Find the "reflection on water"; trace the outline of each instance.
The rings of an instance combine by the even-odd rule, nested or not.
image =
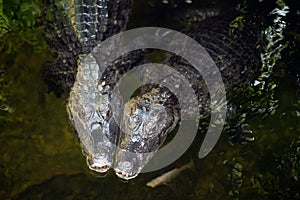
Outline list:
[[[16,53],[12,54],[1,53],[1,69],[5,68],[5,87],[1,84],[1,90],[9,91],[6,96],[6,102],[11,108],[10,112],[0,109],[0,116],[0,181],[0,198],[7,198],[12,197],[24,199],[40,198],[47,199],[60,198],[71,199],[213,199],[238,197],[242,199],[281,198],[290,199],[299,197],[300,179],[300,152],[299,139],[300,129],[299,118],[300,106],[297,98],[297,91],[296,75],[287,70],[276,91],[279,107],[275,114],[262,119],[254,117],[248,121],[255,135],[255,141],[244,145],[231,146],[228,142],[228,136],[223,134],[215,149],[204,159],[198,160],[197,153],[201,143],[199,138],[183,157],[171,166],[156,172],[141,174],[137,179],[127,182],[122,182],[112,173],[108,173],[105,177],[97,178],[88,170],[78,141],[69,123],[65,107],[65,97],[58,99],[55,95],[46,93],[47,88],[41,77],[40,69],[44,62],[50,57],[45,45],[41,51],[36,52],[32,46],[25,43]],[[145,186],[147,182],[167,171],[185,164],[193,158],[196,167],[185,171],[167,185],[152,189]],[[294,72],[295,66],[286,66]],[[282,65],[289,65],[290,61],[285,63],[278,63]],[[150,3],[155,1],[146,1]]]

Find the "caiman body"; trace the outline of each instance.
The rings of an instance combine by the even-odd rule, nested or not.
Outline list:
[[[87,157],[88,164],[91,169],[103,173],[113,166],[118,176],[125,179],[130,179],[136,177],[145,165],[166,139],[167,135],[176,125],[180,119],[179,111],[180,107],[176,98],[168,89],[158,85],[148,85],[142,89],[142,93],[131,99],[125,104],[122,117],[123,128],[121,132],[112,116],[114,112],[122,112],[118,110],[112,110],[111,94],[116,81],[130,69],[134,67],[135,61],[143,59],[140,53],[129,54],[117,60],[110,65],[110,69],[101,77],[99,76],[101,68],[90,53],[95,46],[110,36],[123,30],[128,20],[131,4],[130,0],[99,0],[97,1],[65,1],[61,4],[53,1],[47,1],[48,11],[52,16],[48,21],[46,32],[48,43],[56,60],[55,65],[48,63],[45,68],[46,82],[58,93],[65,91],[70,92],[68,106],[70,117],[79,137],[83,150]],[[216,64],[222,76],[227,95],[230,115],[227,124],[231,131],[229,131],[235,141],[243,141],[247,138],[241,129],[240,118],[247,110],[240,104],[246,101],[238,99],[245,95],[242,89],[252,85],[262,72],[261,53],[261,46],[259,42],[262,26],[258,19],[243,18],[242,25],[236,27],[239,11],[231,15],[220,15],[190,24],[183,32],[195,40],[204,47]],[[199,116],[204,118],[210,115],[210,95],[203,78],[186,60],[175,55],[169,55],[164,63],[180,72],[189,82],[196,94],[200,105],[200,111]],[[139,154],[135,160],[130,160],[124,152]],[[147,74],[144,78],[148,76],[160,76],[156,74]],[[189,104],[189,98],[185,97],[188,106],[194,104]]]
[[[188,80],[191,88],[195,91],[199,104],[199,111],[194,106],[193,98],[183,91],[181,93],[183,99],[184,105],[178,105],[178,99],[172,95],[168,89],[160,85],[152,84],[142,87],[141,94],[130,99],[124,106],[122,122],[122,129],[120,133],[118,145],[119,149],[116,153],[116,157],[114,167],[119,177],[127,179],[134,178],[142,169],[164,142],[169,132],[176,126],[180,119],[185,121],[184,117],[189,118],[188,113],[181,113],[180,108],[192,113],[198,111],[198,116],[202,122],[211,115],[211,109],[210,94],[204,79],[195,68],[184,59],[176,55],[169,54],[164,62],[168,66],[170,66],[184,76],[185,80]],[[208,18],[202,21],[193,23],[184,33],[192,38],[205,48],[215,63],[222,77],[228,98],[228,112],[227,127],[231,136],[231,140],[237,142],[244,142],[253,138],[248,134],[252,132],[244,129],[240,121],[243,113],[236,102],[232,97],[239,97],[244,94],[240,89],[252,84],[259,75],[262,63],[260,58],[259,43],[257,42],[260,32],[251,31],[252,27],[259,28],[260,25],[250,21],[245,20],[247,28],[241,29],[233,29],[230,24],[236,16],[217,16]],[[157,70],[157,73],[150,74],[145,74],[143,78],[159,77],[157,83],[163,83],[166,81],[174,81],[174,85],[178,84],[179,89],[181,86],[180,79],[176,75],[164,76],[165,72]],[[174,39],[174,44],[183,42]],[[217,102],[217,107],[221,106],[222,102]],[[185,48],[193,48],[187,45]],[[189,49],[189,53],[194,51]]]
[[[79,55],[90,53],[93,48],[100,42],[111,36],[124,30],[128,21],[132,4],[132,0],[92,0],[88,1],[82,0],[44,0],[45,10],[44,14],[45,24],[44,32],[46,36],[46,40],[55,59],[55,63],[47,63],[44,68],[44,79],[49,86],[49,90],[54,91],[58,96],[63,92],[69,92],[75,81],[77,70],[77,63]]]

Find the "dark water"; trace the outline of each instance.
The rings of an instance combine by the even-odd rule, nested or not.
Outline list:
[[[41,34],[36,24],[29,25],[25,23],[21,24],[18,29],[11,29],[8,36],[2,36],[0,45],[1,87],[0,100],[1,104],[0,121],[0,199],[146,199],[230,199],[234,198],[247,199],[300,199],[300,89],[297,85],[297,72],[299,75],[299,52],[300,36],[297,32],[297,22],[293,21],[294,15],[289,18],[288,30],[286,37],[292,45],[283,52],[283,58],[277,64],[283,66],[285,75],[279,80],[279,84],[275,91],[275,97],[278,101],[279,106],[275,113],[264,118],[256,117],[247,120],[254,133],[255,141],[245,144],[229,145],[227,134],[222,134],[218,143],[211,153],[203,159],[199,160],[197,154],[200,145],[197,139],[189,150],[177,161],[164,169],[154,172],[139,175],[136,179],[128,182],[121,181],[111,172],[104,177],[91,173],[88,169],[78,141],[68,120],[68,116],[65,107],[66,97],[56,98],[53,93],[47,94],[47,87],[43,81],[40,70],[43,63],[51,57]],[[168,12],[176,12],[168,7],[159,5],[159,1],[140,1],[136,3],[132,19],[137,20],[130,23],[129,27],[150,25],[163,26],[170,22]],[[193,159],[196,166],[183,172],[170,183],[153,189],[146,186],[147,182],[169,170],[183,165]],[[13,10],[21,12],[22,16],[11,14],[10,19],[22,21],[24,16],[30,17],[28,9],[18,1],[3,4],[6,11]],[[224,8],[229,3],[208,3],[194,2],[194,6],[207,6],[212,4]],[[291,11],[296,15],[300,8],[295,7],[296,3],[291,0],[290,5]],[[32,1],[31,4],[35,5],[38,13],[39,1]],[[30,11],[36,11],[33,5]],[[34,21],[34,15],[33,16],[30,22]],[[1,24],[6,24],[2,19]]]

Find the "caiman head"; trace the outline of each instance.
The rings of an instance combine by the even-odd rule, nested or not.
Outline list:
[[[102,173],[107,171],[113,165],[113,157],[115,150],[115,145],[117,133],[118,130],[115,127],[110,104],[110,95],[109,93],[110,89],[108,85],[98,83],[98,72],[99,68],[94,57],[90,54],[81,56],[78,60],[78,70],[75,82],[70,93],[67,106],[69,113],[70,119],[75,128],[84,152],[87,157],[87,162],[90,169]]]
[[[168,91],[161,89],[153,88],[148,92],[140,96],[135,97],[129,100],[124,106],[119,142],[115,157],[114,165],[114,169],[118,177],[126,180],[135,178],[137,176],[163,143],[166,138],[168,133],[175,127],[179,119],[178,104],[173,103],[175,98],[173,94]]]

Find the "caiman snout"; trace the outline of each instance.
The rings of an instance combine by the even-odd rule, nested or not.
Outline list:
[[[87,163],[89,167],[89,169],[90,169],[97,172],[102,173],[103,173],[107,172],[110,168],[112,164],[112,163],[107,160],[108,159],[103,158],[103,156],[99,157],[101,158],[92,157],[94,158],[87,158]]]

